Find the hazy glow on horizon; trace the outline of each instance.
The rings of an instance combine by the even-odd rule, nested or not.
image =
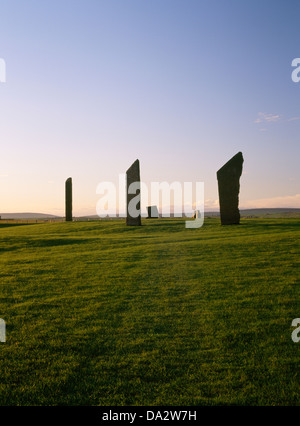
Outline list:
[[[70,175],[73,180],[74,215],[96,214],[96,207],[99,197],[96,193],[97,184],[104,181],[118,182],[118,177],[138,158],[140,162],[142,180],[148,185],[152,182],[205,182],[205,210],[219,208],[216,171],[236,153],[242,150],[245,162],[241,182],[240,207],[300,207],[299,182],[300,84],[291,80],[293,58],[300,57],[298,26],[300,3],[296,0],[239,1],[203,0],[50,0],[12,0],[1,5],[0,56],[6,62],[6,83],[0,83],[0,135],[1,139],[0,176],[0,212],[36,212],[64,215],[64,183]]]

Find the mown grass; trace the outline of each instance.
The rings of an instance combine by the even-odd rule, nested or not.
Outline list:
[[[126,227],[123,220],[110,221],[34,224],[0,227],[0,317],[6,321],[6,343],[0,343],[0,405],[299,405],[299,345],[291,340],[291,321],[300,316],[299,295],[299,219],[243,219],[240,226],[220,226],[218,219],[207,219],[201,229],[186,229],[182,219],[144,220],[142,227]]]

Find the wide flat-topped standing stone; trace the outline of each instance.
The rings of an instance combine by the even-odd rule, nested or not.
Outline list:
[[[149,218],[158,218],[159,216],[159,214],[157,206],[156,205],[154,206],[147,206],[148,219]]]
[[[65,220],[68,221],[72,221],[72,178],[68,178],[65,183]]]
[[[219,169],[217,173],[219,197],[220,210],[221,222],[222,225],[239,224],[240,222],[240,214],[238,206],[239,204],[240,177],[242,173],[243,164],[244,160],[241,152],[239,152],[226,163],[223,167]]]
[[[127,208],[126,225],[133,226],[141,226],[141,205],[140,182],[140,171],[139,160],[137,159],[126,172],[126,191],[127,203],[126,201]]]

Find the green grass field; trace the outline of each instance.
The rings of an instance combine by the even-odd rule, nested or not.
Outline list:
[[[182,219],[143,220],[143,227],[125,227],[125,220],[108,220],[88,222],[30,224],[4,224],[0,226],[0,317],[6,321],[6,343],[0,343],[0,405],[296,405],[300,405],[299,354],[300,345],[291,341],[292,320],[300,316],[299,291],[299,241],[300,219],[243,219],[240,226],[221,227],[218,219],[207,219],[201,229],[186,229]]]

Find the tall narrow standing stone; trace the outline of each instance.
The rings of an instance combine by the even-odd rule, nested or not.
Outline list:
[[[133,226],[141,226],[141,205],[140,182],[140,171],[139,160],[137,159],[126,172],[126,191],[127,203],[126,201],[127,208],[126,225]]]
[[[68,221],[72,221],[72,178],[68,178],[65,183],[65,220]]]
[[[243,164],[244,160],[241,152],[239,152],[226,163],[223,167],[219,169],[217,173],[219,196],[220,209],[221,223],[222,225],[239,224],[240,220],[240,214],[238,206],[239,204],[240,177],[242,173]]]

